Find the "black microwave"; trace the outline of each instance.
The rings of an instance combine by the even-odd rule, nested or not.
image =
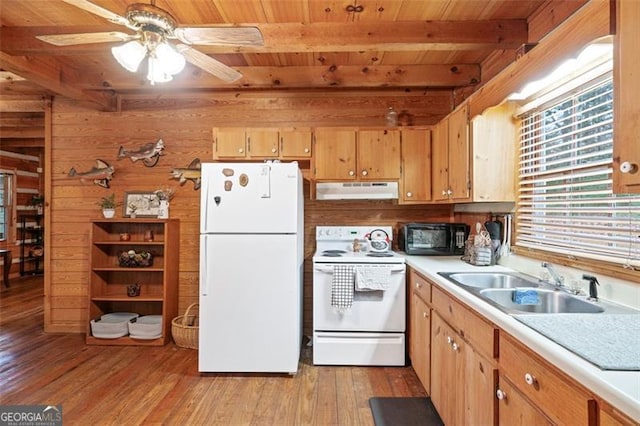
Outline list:
[[[464,253],[465,243],[469,235],[470,228],[467,224],[461,223],[407,223],[402,226],[399,235],[399,248],[409,255],[461,255]]]

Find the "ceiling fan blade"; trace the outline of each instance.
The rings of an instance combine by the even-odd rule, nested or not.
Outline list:
[[[179,27],[175,29],[175,34],[178,39],[184,43],[188,44],[203,45],[221,45],[244,46],[262,46],[264,42],[262,34],[257,27]]]
[[[241,73],[217,60],[212,58],[205,54],[191,47],[184,44],[177,44],[176,47],[177,51],[183,55],[187,61],[209,73],[227,82],[232,82],[242,77]]]
[[[139,37],[120,32],[97,32],[95,33],[58,34],[52,35],[44,35],[36,36],[36,38],[48,43],[58,46],[65,46],[81,44],[101,43],[108,42],[122,42],[132,40]]]
[[[67,3],[94,14],[102,17],[106,19],[111,22],[125,26],[129,26],[130,22],[126,18],[94,4],[87,0],[62,0]]]

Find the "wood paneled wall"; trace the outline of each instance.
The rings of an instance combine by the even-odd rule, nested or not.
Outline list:
[[[84,332],[87,319],[87,291],[90,271],[89,260],[89,220],[102,217],[97,202],[102,196],[115,192],[117,200],[122,201],[125,191],[150,191],[167,186],[178,188],[170,207],[170,217],[180,219],[181,232],[180,253],[179,311],[183,312],[190,303],[198,300],[198,273],[199,191],[194,191],[191,181],[182,186],[170,177],[171,167],[186,167],[195,157],[204,162],[212,160],[212,128],[223,126],[380,126],[384,121],[384,113],[389,105],[411,113],[417,126],[431,124],[451,110],[451,92],[415,93],[381,91],[377,93],[303,93],[279,94],[260,92],[253,95],[243,94],[178,95],[174,98],[131,98],[122,102],[123,111],[116,113],[106,113],[85,109],[65,100],[53,100],[50,152],[51,192],[47,214],[50,221],[50,282],[45,290],[45,330],[52,332]],[[399,221],[447,220],[453,216],[449,206],[400,206],[389,201],[309,201],[309,185],[306,181],[305,226],[305,334],[311,331],[311,269],[310,260],[315,248],[315,225],[365,224],[398,226]],[[138,162],[117,158],[119,146],[134,150],[161,137],[166,145],[163,156],[155,167],[149,168]],[[105,161],[116,168],[109,190],[67,175],[73,166],[78,172],[89,171],[97,158]]]

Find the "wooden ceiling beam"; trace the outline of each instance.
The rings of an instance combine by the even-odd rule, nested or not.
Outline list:
[[[308,24],[303,23],[249,24],[259,27],[264,37],[264,47],[207,46],[199,45],[198,49],[206,53],[244,53],[333,52],[383,50],[390,51],[444,50],[499,49],[516,48],[528,41],[528,29],[526,20],[513,20],[461,21],[394,21],[372,22],[327,22]],[[4,27],[0,36],[0,44],[5,52],[15,55],[92,54],[104,52],[104,44],[95,43],[71,46],[54,46],[36,39],[37,35],[86,33],[118,30],[123,31],[122,27],[110,25],[106,26],[8,27]]]
[[[195,67],[191,67],[192,72],[186,69],[176,76],[170,84],[171,89],[193,89],[208,88],[231,89],[253,89],[326,88],[333,87],[337,88],[414,87],[443,87],[447,88],[474,85],[478,83],[481,77],[479,65],[467,64],[451,65],[365,66],[304,66],[282,67],[233,67],[244,75],[240,80],[231,84],[225,82]],[[96,87],[89,86],[87,82],[77,81],[76,84],[87,89],[101,89],[111,86],[116,87],[120,90],[129,90],[142,89],[148,85],[142,79],[134,77],[112,81],[107,81]]]
[[[82,73],[65,66],[61,64],[58,60],[51,58],[16,56],[10,55],[4,52],[0,52],[0,67],[7,71],[13,72],[32,82],[61,95],[80,102],[97,105],[103,109],[109,111],[115,110],[116,104],[116,98],[114,94],[109,91],[90,92],[76,88],[76,81],[80,80]]]

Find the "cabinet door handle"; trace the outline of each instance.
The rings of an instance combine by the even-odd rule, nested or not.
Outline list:
[[[453,342],[453,339],[449,336],[447,336],[447,342],[450,346]]]
[[[348,172],[349,176],[354,176],[355,174],[356,173],[352,170],[351,170]]]
[[[505,392],[500,389],[497,389],[496,392],[496,398],[497,396],[498,400],[505,401],[507,398],[507,396]]]
[[[418,281],[415,285],[417,289],[420,289],[422,287],[422,283],[419,282]]]
[[[406,196],[409,198],[412,197],[412,192],[407,192]]]
[[[368,174],[367,170],[362,170],[361,174],[364,176],[367,176]]]
[[[527,384],[532,386],[536,384],[537,383],[537,379],[532,375],[530,373],[526,373],[524,377]]]
[[[276,151],[278,150],[274,147],[275,148],[272,148],[271,152],[274,153],[278,152]]]
[[[454,341],[452,344],[452,349],[457,352],[459,349],[459,345]]]
[[[428,316],[429,316],[427,312],[423,311],[423,318],[428,318]]]
[[[240,154],[244,153],[244,149],[243,148],[239,148],[238,151]]]
[[[619,169],[621,173],[628,174],[633,174],[637,172],[638,168],[637,164],[632,163],[627,161],[620,163]]]
[[[310,149],[309,148],[305,148],[304,151],[304,153],[309,153],[310,151]]]

